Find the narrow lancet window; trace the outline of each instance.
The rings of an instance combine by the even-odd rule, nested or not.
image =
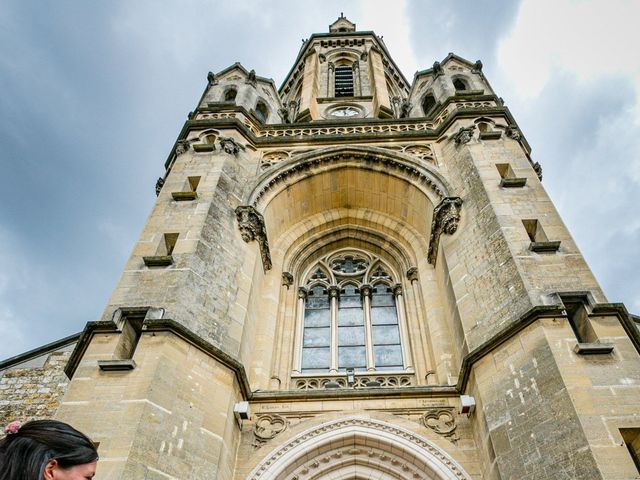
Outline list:
[[[344,65],[346,66],[335,66],[335,97],[354,97],[354,88],[353,67]]]

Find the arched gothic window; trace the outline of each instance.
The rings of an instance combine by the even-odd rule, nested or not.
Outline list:
[[[422,108],[425,116],[427,116],[435,106],[436,102],[435,98],[433,94],[430,93],[426,95],[425,96],[422,103]]]
[[[266,123],[269,113],[268,107],[261,101],[259,101],[256,106],[255,111],[256,116],[264,123]]]
[[[452,81],[456,91],[464,91],[468,90],[468,88],[466,82],[460,78],[456,78]]]
[[[225,92],[224,99],[225,102],[235,102],[237,91],[236,89],[232,87]]]
[[[342,251],[323,258],[310,269],[304,284],[299,290],[299,317],[301,321],[301,334],[299,364],[296,369],[302,373],[335,372],[351,369],[358,371],[401,371],[406,365],[403,347],[403,327],[401,322],[403,307],[400,296],[402,290],[399,284],[395,284],[389,267],[381,260],[363,252]]]

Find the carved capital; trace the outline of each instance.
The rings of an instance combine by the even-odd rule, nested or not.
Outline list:
[[[360,290],[361,296],[371,298],[373,289],[371,285],[367,284],[363,284],[365,285],[361,285]]]
[[[458,131],[452,136],[456,144],[459,145],[468,143],[473,137],[474,132],[475,128],[473,127],[460,127]]]
[[[328,291],[329,297],[332,298],[339,298],[340,292],[340,288],[336,285],[331,285],[333,286],[329,286]]]
[[[462,201],[459,197],[446,197],[434,208],[429,248],[428,253],[428,262],[434,265],[436,260],[439,241],[441,234],[451,235],[456,232],[460,218],[460,212]]]
[[[187,140],[179,140],[176,145],[175,151],[176,155],[180,155],[185,153],[190,150],[191,145],[189,141]]]
[[[297,295],[299,299],[306,300],[306,299],[308,295],[308,290],[304,287],[299,287],[298,290]]]
[[[418,271],[417,267],[411,267],[407,270],[406,274],[407,278],[410,282],[417,281],[418,279]]]
[[[393,295],[396,297],[400,296],[403,294],[403,290],[402,285],[398,283],[393,286]]]
[[[243,240],[248,243],[254,240],[258,242],[262,259],[263,267],[265,272],[271,269],[272,265],[264,220],[263,216],[251,206],[238,206],[235,211],[241,234]]]
[[[335,64],[332,62],[328,62],[328,67],[329,71],[334,71],[335,69]]]
[[[282,286],[286,286],[288,290],[291,285],[292,285],[294,280],[293,275],[289,272],[283,272],[282,275]]]

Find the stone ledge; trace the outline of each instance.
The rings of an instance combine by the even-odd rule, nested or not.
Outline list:
[[[614,348],[614,344],[610,343],[602,343],[595,342],[591,343],[577,343],[573,349],[576,354],[583,355],[610,354]]]
[[[98,366],[100,370],[107,371],[124,371],[133,370],[136,366],[136,362],[132,359],[119,359],[115,360],[98,360]]]
[[[487,132],[480,132],[479,135],[479,139],[482,140],[495,140],[500,139],[502,135],[502,131],[489,131]]]
[[[537,253],[550,253],[558,251],[561,243],[561,241],[546,241],[544,242],[531,242],[529,249],[530,250]]]
[[[505,178],[501,179],[500,186],[500,187],[509,188],[517,188],[524,187],[526,184],[527,179],[523,177],[521,178]]]
[[[192,146],[195,152],[199,153],[206,152],[210,152],[215,150],[215,148],[214,144],[193,144]]]
[[[170,254],[166,256],[144,256],[143,259],[145,265],[149,267],[155,267],[168,266],[173,264],[173,258]]]
[[[175,191],[177,192],[172,192],[172,198],[176,201],[191,201],[196,199],[198,194],[194,191]]]

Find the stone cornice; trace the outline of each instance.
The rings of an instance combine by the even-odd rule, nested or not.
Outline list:
[[[171,319],[145,319],[143,325],[143,334],[153,332],[170,332],[186,341],[234,372],[235,376],[244,399],[248,399],[250,395],[250,389],[245,369],[241,363],[230,355],[201,337],[183,325]],[[87,323],[65,368],[65,373],[71,380],[94,335],[102,333],[120,333],[114,321],[96,321]]]
[[[378,387],[351,389],[295,390],[251,391],[245,369],[241,362],[219,348],[203,339],[194,332],[174,320],[168,319],[148,319],[144,321],[143,332],[155,332],[166,331],[175,334],[227,367],[233,370],[244,400],[255,402],[292,401],[327,399],[375,398],[450,397],[465,393],[471,372],[474,364],[532,324],[541,319],[548,318],[566,318],[563,305],[534,306],[498,332],[491,338],[464,356],[456,385],[411,386],[398,388],[384,388]],[[89,322],[82,333],[65,369],[67,376],[71,379],[94,334],[101,333],[117,333],[118,329],[113,321]],[[640,334],[623,303],[614,304],[597,304],[592,307],[591,315],[616,315],[628,333],[635,348],[640,354]]]
[[[186,121],[165,163],[165,168],[169,169],[175,158],[175,149],[179,140],[186,138],[189,130],[211,128],[232,128],[238,131],[255,147],[263,147],[302,144],[324,144],[391,141],[397,139],[408,140],[412,139],[437,140],[446,133],[449,128],[457,119],[484,116],[502,116],[510,126],[516,124],[508,108],[500,104],[499,99],[493,95],[478,95],[468,98],[450,97],[429,117],[394,119],[370,119],[332,120],[290,124],[260,124],[251,120],[253,114],[240,106],[230,109],[228,105],[211,104],[208,108],[198,110],[191,119]],[[526,153],[530,154],[530,148],[523,136],[519,141]],[[209,114],[210,118],[197,118]],[[290,135],[280,134],[289,131]]]

